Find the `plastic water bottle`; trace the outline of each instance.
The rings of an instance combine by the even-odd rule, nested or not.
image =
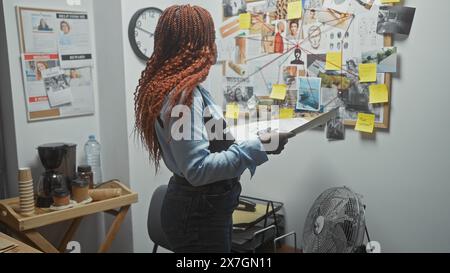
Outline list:
[[[101,147],[100,143],[96,140],[94,135],[91,135],[86,143],[84,147],[85,151],[86,159],[86,163],[91,166],[94,178],[94,184],[96,185],[103,182],[102,180],[101,163]]]

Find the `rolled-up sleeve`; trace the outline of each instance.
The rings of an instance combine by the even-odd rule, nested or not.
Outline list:
[[[205,135],[205,126],[203,120],[203,101],[201,95],[196,94],[191,108],[194,121],[203,121],[201,122],[194,122],[192,130],[193,135],[201,136],[200,140],[194,139],[172,140],[170,144],[170,148],[177,166],[181,173],[177,174],[184,177],[194,186],[201,186],[223,180],[235,178],[241,176],[244,171],[248,169],[252,176],[255,174],[256,168],[269,160],[260,140],[254,139],[234,144],[225,151],[218,153],[211,153],[209,150],[209,141]]]

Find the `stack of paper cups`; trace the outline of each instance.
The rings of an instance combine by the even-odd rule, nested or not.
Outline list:
[[[33,183],[32,176],[30,168],[20,168],[18,175],[19,184],[20,204],[20,213],[24,216],[30,216],[34,215],[35,211],[34,191],[33,187]]]

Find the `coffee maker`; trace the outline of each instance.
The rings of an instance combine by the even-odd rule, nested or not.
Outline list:
[[[44,208],[49,208],[53,203],[53,192],[57,189],[61,189],[67,191],[71,191],[69,186],[71,181],[75,176],[76,145],[72,144],[56,143],[42,145],[37,148],[40,160],[46,171],[41,176],[39,180],[37,203],[37,207]]]

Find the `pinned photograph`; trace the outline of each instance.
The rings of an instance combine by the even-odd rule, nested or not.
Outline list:
[[[297,77],[301,76],[305,76],[305,72],[301,66],[289,65],[291,66],[285,66],[281,69],[283,69],[282,78],[283,76],[283,84],[286,84],[287,88],[287,90],[297,90]]]
[[[240,105],[242,109],[247,111],[257,105],[252,105],[255,98],[254,87],[250,83],[249,79],[245,79],[236,77],[227,77],[223,88],[224,100],[225,105],[232,103],[236,103]]]
[[[52,32],[54,31],[53,22],[53,18],[50,16],[43,14],[33,14],[32,17],[33,31],[40,32]]]
[[[338,93],[341,100],[345,105],[347,111],[356,112],[372,112],[377,105],[370,104],[370,92],[369,88],[372,83],[360,83],[357,81],[352,80],[349,88],[347,91]],[[377,83],[382,84],[384,81],[384,74],[377,74]]]
[[[406,7],[398,6],[381,6],[379,12],[378,22],[377,29],[377,33],[382,34],[398,34],[409,35],[412,25],[414,18],[415,12],[415,8]]]
[[[286,21],[284,20],[276,20],[275,23],[274,43],[274,53],[284,53],[290,45],[285,42],[285,40],[287,30]]]
[[[376,51],[364,52],[362,55],[362,64],[371,63],[377,63],[377,73],[397,73],[397,47],[386,47]]]
[[[326,63],[326,54],[308,54],[307,57],[307,67],[308,75],[311,76],[317,77],[322,73],[326,73],[325,67]]]
[[[288,28],[287,39],[291,40],[295,42],[299,41],[300,37],[301,39],[300,23],[298,19],[296,19],[288,21]]]
[[[339,92],[343,92],[348,91],[351,86],[353,83],[351,79],[347,77],[344,73],[342,74],[341,75],[339,71],[328,71],[325,73],[319,73],[319,76],[322,80],[322,86],[326,88],[332,88],[338,91]]]
[[[297,107],[296,105],[297,110],[312,111],[316,112],[320,111],[321,84],[321,78],[303,77],[299,77],[298,80],[298,96]]]
[[[328,122],[326,128],[326,135],[328,140],[344,140],[345,138],[345,128],[344,121],[342,118],[338,117],[329,121]]]
[[[67,76],[58,68],[51,68],[53,69],[48,69],[43,72],[44,82],[45,89],[47,93],[51,107],[55,107],[72,103],[72,94],[69,82]]]
[[[240,14],[248,12],[247,11],[247,5],[245,0],[223,0],[223,10],[224,18],[226,19],[230,17],[237,16]]]
[[[328,112],[342,105],[342,104],[338,96],[338,90],[335,88],[331,88],[323,87],[322,85],[321,94],[321,112]]]
[[[73,68],[64,70],[64,73],[73,92],[75,93],[74,87],[91,86],[92,82],[91,69],[90,67],[85,67],[83,68]]]
[[[38,60],[27,62],[27,70],[26,68],[27,74],[31,77],[26,77],[30,80],[42,81],[43,79],[43,74],[44,70],[45,70],[57,67],[60,63],[56,60],[48,60],[42,59],[44,60]],[[34,69],[34,71],[31,70]]]
[[[302,55],[302,50],[300,48],[296,48],[294,51],[293,60],[289,63],[292,65],[304,65],[304,57]]]

